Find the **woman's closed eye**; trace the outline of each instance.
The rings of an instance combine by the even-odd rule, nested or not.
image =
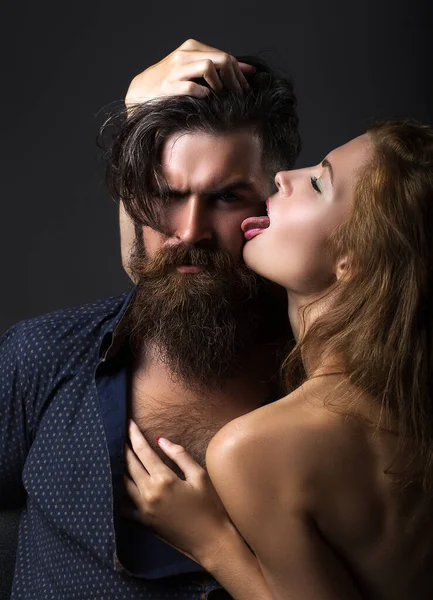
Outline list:
[[[311,184],[314,190],[319,193],[323,193],[323,186],[320,178],[313,176],[310,177]]]

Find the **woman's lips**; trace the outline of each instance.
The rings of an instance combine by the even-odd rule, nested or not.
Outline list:
[[[241,228],[244,233],[244,237],[248,240],[252,239],[254,237],[268,228],[270,224],[270,220],[268,216],[263,216],[259,217],[250,217],[244,220],[241,225]]]

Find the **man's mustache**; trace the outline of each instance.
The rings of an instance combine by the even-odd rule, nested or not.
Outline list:
[[[231,255],[227,252],[219,249],[209,248],[202,248],[183,243],[164,246],[153,256],[147,256],[144,261],[135,260],[134,270],[139,271],[139,276],[154,275],[167,275],[177,267],[185,265],[202,267],[208,270],[215,270],[219,271],[232,270],[236,264]]]

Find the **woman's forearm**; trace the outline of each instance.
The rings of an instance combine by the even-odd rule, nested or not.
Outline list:
[[[273,600],[256,559],[230,519],[214,489],[206,472],[183,448],[159,437],[159,444],[167,455],[178,465],[185,475],[184,480],[177,477],[154,452],[136,425],[131,421],[129,430],[132,447],[126,446],[125,455],[129,476],[125,480],[126,490],[137,508],[137,516],[143,524],[150,527],[163,539],[200,564],[213,575],[235,600]]]
[[[267,585],[257,560],[241,536],[233,526],[210,547],[206,549],[206,554],[197,557],[198,562],[215,577],[218,581],[235,600],[272,600],[272,596]]]

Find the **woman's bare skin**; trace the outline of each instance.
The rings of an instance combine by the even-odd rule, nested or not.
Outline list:
[[[331,410],[323,405],[335,387],[335,377],[324,376],[310,381],[285,398],[232,421],[215,436],[208,449],[207,466],[218,493],[245,540],[253,548],[274,598],[330,599],[345,598],[361,598],[388,600],[426,599],[430,597],[433,583],[433,527],[421,520],[412,522],[419,498],[417,493],[398,494],[391,476],[384,473],[393,461],[396,446],[396,434],[379,429],[369,420],[378,410],[372,399],[364,395],[359,398],[353,416],[346,416],[343,403]]]

